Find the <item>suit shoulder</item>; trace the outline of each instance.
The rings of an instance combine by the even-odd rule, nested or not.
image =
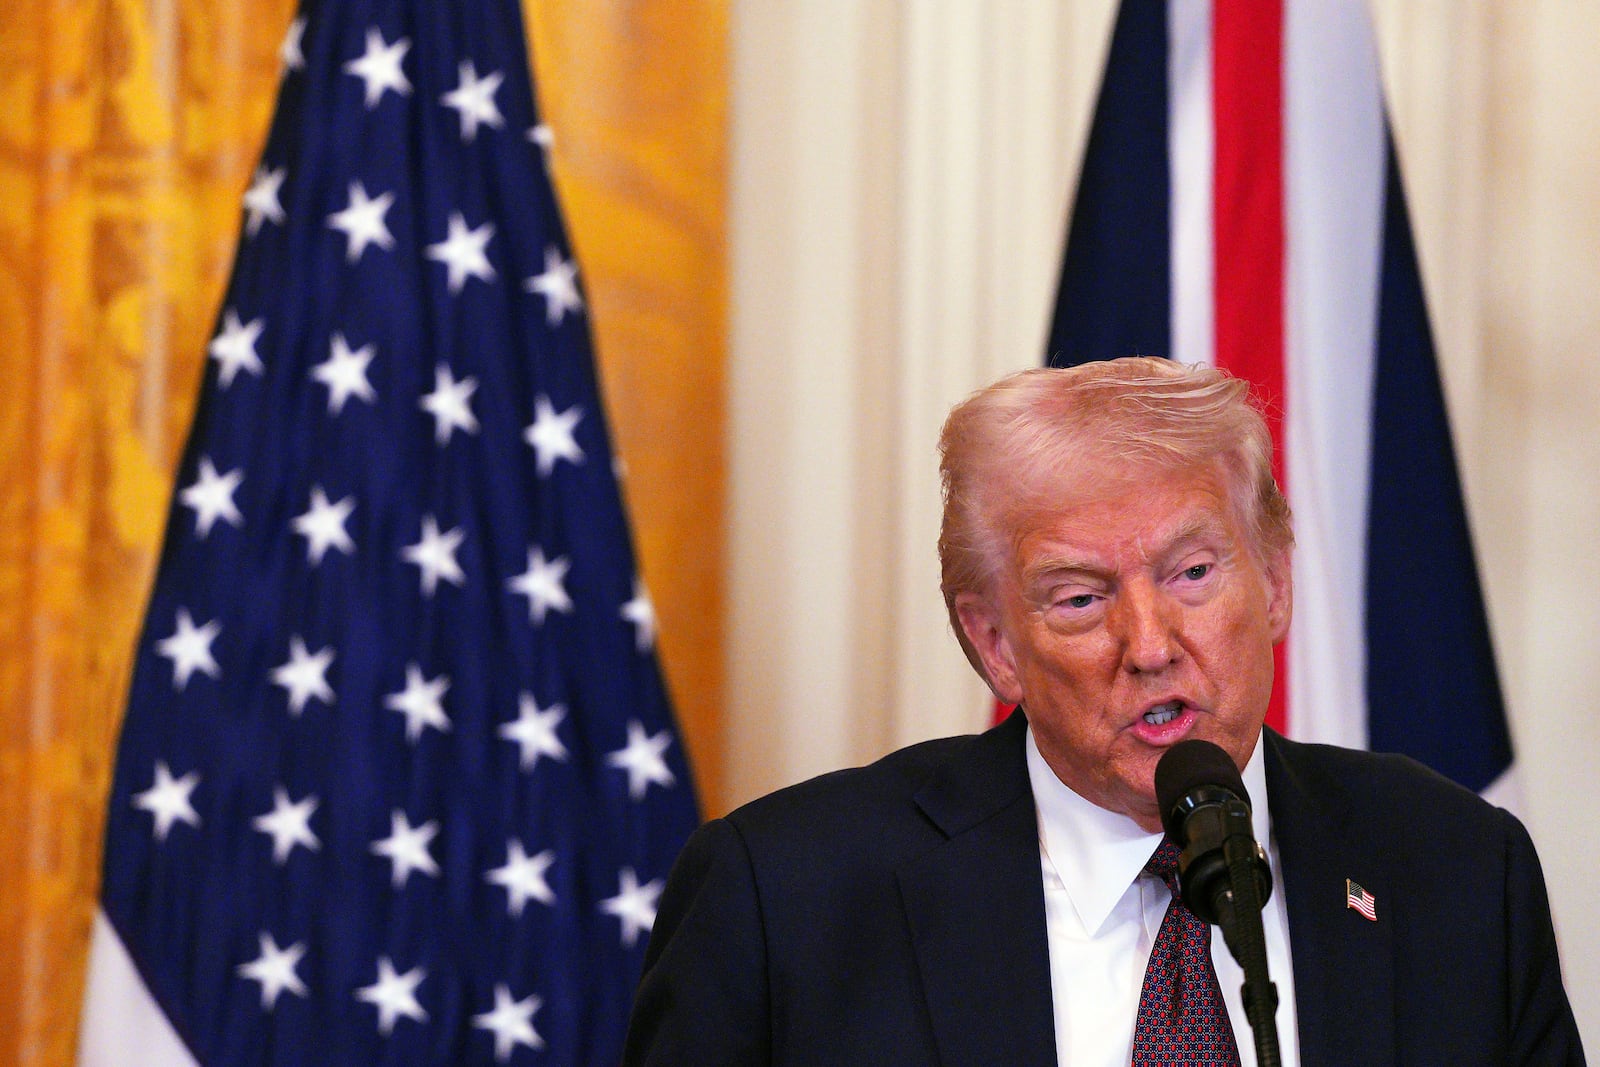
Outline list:
[[[1340,798],[1343,807],[1352,816],[1364,822],[1406,830],[1413,837],[1426,828],[1450,836],[1505,832],[1507,822],[1520,826],[1514,817],[1467,789],[1409,757],[1400,754],[1371,752],[1328,745],[1295,742],[1279,737],[1274,739],[1283,773],[1295,777],[1300,788],[1314,795]]]

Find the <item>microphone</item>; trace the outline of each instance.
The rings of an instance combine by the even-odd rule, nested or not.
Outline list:
[[[1235,902],[1230,876],[1230,861],[1245,857],[1253,868],[1257,911],[1270,896],[1273,881],[1264,851],[1254,838],[1249,796],[1231,756],[1214,743],[1193,738],[1176,744],[1160,759],[1155,772],[1156,795],[1165,832],[1182,850],[1179,862],[1179,878],[1184,904],[1208,924],[1221,925],[1232,949],[1231,920]]]
[[[1179,882],[1184,905],[1205,922],[1221,926],[1226,943],[1243,970],[1242,1001],[1251,1026],[1261,1067],[1277,1067],[1281,1061],[1274,1016],[1279,997],[1269,976],[1261,909],[1272,888],[1271,872],[1263,848],[1254,838],[1249,797],[1237,767],[1228,753],[1209,741],[1193,739],[1177,743],[1159,760],[1155,773],[1155,788],[1164,831],[1182,849],[1179,859]]]

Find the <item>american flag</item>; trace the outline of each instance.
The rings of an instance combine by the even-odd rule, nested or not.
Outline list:
[[[1369,920],[1376,921],[1375,898],[1358,884],[1351,880],[1347,879],[1347,908],[1356,910]]]
[[[238,259],[219,317],[137,657],[109,807],[100,923],[92,972],[119,954],[198,1064],[615,1063],[662,880],[698,815],[655,654],[655,615],[635,567],[594,371],[583,292],[544,165],[551,136],[536,115],[518,0],[307,0],[285,38],[279,108],[243,209]],[[93,973],[84,1036],[116,1011]],[[151,1062],[135,1044],[121,1062]]]

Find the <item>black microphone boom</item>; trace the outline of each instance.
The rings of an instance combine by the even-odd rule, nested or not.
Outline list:
[[[1189,910],[1208,923],[1221,926],[1226,943],[1244,972],[1243,1003],[1254,1035],[1259,1067],[1277,1067],[1281,1060],[1275,1023],[1277,991],[1269,976],[1261,909],[1271,892],[1272,877],[1265,853],[1254,837],[1249,797],[1238,769],[1229,755],[1212,742],[1195,739],[1177,743],[1160,759],[1155,772],[1155,788],[1163,826],[1169,838],[1180,846],[1179,879],[1183,901]]]

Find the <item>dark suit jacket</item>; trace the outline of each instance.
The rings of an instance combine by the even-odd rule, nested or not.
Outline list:
[[[770,795],[700,829],[688,843],[662,896],[628,1037],[626,1064],[1035,1065],[1056,1064],[1046,926],[1035,811],[1023,753],[1024,718],[1018,713],[987,734],[929,742],[900,751],[866,768],[837,772]],[[1405,759],[1296,743],[1265,733],[1267,781],[1288,909],[1302,1065],[1398,1065],[1583,1064],[1583,1052],[1562,983],[1544,885],[1532,843],[1517,819]],[[1378,920],[1371,923],[1345,905],[1347,877],[1375,895]]]

